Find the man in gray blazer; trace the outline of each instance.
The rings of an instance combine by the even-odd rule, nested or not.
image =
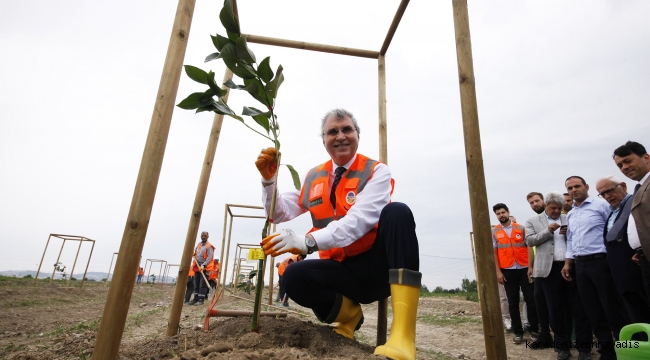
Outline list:
[[[650,256],[650,156],[647,152],[644,146],[637,142],[629,141],[626,144],[619,147],[614,151],[613,158],[616,164],[622,173],[629,178],[638,182],[634,189],[633,198],[630,211],[631,215],[628,220],[628,240],[631,247],[637,251],[633,258],[641,267],[644,286],[649,299],[650,297],[650,262],[647,257]],[[621,214],[622,217],[628,214]],[[636,227],[636,231],[632,230]]]
[[[548,306],[550,325],[555,335],[554,345],[559,351],[557,356],[558,360],[568,359],[571,355],[570,351],[571,345],[572,320],[566,308],[568,301],[575,322],[577,343],[586,345],[577,347],[580,353],[578,360],[590,359],[590,345],[592,336],[588,320],[579,294],[575,282],[566,281],[562,276],[561,271],[564,266],[566,257],[566,216],[562,212],[565,200],[562,192],[552,191],[544,196],[545,210],[544,212],[531,218],[526,222],[526,232],[525,241],[528,246],[536,246],[536,251],[533,269],[533,276],[535,283],[539,282]]]

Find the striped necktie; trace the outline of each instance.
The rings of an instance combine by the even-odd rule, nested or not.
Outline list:
[[[336,197],[335,192],[338,185],[344,172],[346,171],[346,167],[339,166],[335,171],[335,177],[330,194],[330,201],[334,210],[336,210]]]

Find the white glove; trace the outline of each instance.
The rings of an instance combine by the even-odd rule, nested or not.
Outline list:
[[[289,252],[296,255],[304,254],[306,255],[308,251],[305,241],[305,236],[298,236],[290,229],[283,229],[278,233],[270,235],[262,240],[261,245],[263,247],[265,255],[270,255],[273,257]]]

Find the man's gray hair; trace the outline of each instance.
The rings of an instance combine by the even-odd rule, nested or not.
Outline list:
[[[321,122],[321,137],[324,137],[325,133],[324,125],[327,119],[331,117],[335,117],[337,119],[342,119],[347,116],[351,118],[355,128],[358,134],[360,134],[360,128],[353,114],[348,111],[344,109],[333,109],[326,113]]]
[[[554,203],[560,206],[564,206],[565,202],[565,198],[562,192],[556,191],[551,191],[544,196],[544,201],[547,206],[552,203]]]
[[[608,180],[612,182],[616,185],[618,185],[622,183],[623,181],[615,176],[606,176],[599,178],[596,183],[598,183],[605,180]]]

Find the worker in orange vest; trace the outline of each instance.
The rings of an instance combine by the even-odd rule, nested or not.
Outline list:
[[[195,264],[196,264],[194,260],[192,260],[192,261],[189,272],[188,273],[188,278],[186,286],[186,291],[184,300],[184,304],[189,304],[190,302],[191,297],[194,291],[194,277],[195,273],[193,269],[195,268]]]
[[[501,202],[493,206],[493,210],[499,221],[497,225],[492,228],[492,240],[494,249],[497,278],[498,283],[504,285],[505,290],[508,301],[508,307],[512,324],[512,330],[515,335],[512,341],[516,344],[522,344],[524,331],[519,311],[519,293],[521,288],[527,307],[527,312],[530,329],[531,341],[537,341],[539,337],[539,323],[534,298],[534,288],[528,277],[529,251],[532,259],[532,249],[525,244],[525,227],[511,220],[508,207]]]
[[[282,285],[282,277],[287,267],[292,264],[296,262],[304,260],[306,257],[306,255],[301,254],[299,255],[294,255],[290,256],[278,264],[278,268],[279,284],[280,284],[277,298],[276,297],[276,302],[282,302],[283,307],[289,307],[288,298],[286,295],[285,290]]]
[[[321,133],[323,144],[331,158],[309,171],[300,190],[274,194],[278,153],[274,148],[264,149],[257,159],[256,166],[262,175],[263,201],[268,214],[273,198],[277,201],[272,216],[274,224],[288,221],[306,212],[311,213],[312,229],[306,234],[298,234],[287,228],[262,240],[265,255],[277,256],[287,252],[306,255],[318,251],[320,260],[296,262],[285,270],[281,284],[289,297],[302,306],[311,308],[319,320],[328,323],[336,323],[334,330],[341,335],[354,340],[354,332],[363,324],[363,315],[360,303],[370,303],[391,296],[394,313],[389,339],[386,344],[375,349],[375,354],[398,359],[416,359],[415,326],[421,283],[418,245],[413,214],[406,204],[390,202],[394,182],[388,166],[358,153],[359,127],[351,112],[341,109],[336,109],[327,113],[321,120]]]
[[[214,266],[213,263],[214,246],[208,241],[209,235],[207,231],[203,231],[201,234],[201,241],[197,245],[193,256],[196,262],[194,271],[199,273],[195,274],[194,279],[194,297],[189,304],[198,306],[203,305],[208,292],[208,284],[205,280]]]
[[[219,259],[215,259],[213,262],[213,267],[208,276],[209,287],[213,289],[213,290],[216,289],[217,283],[219,277],[220,267]]]
[[[137,277],[136,284],[140,284],[143,276],[144,274],[144,269],[141,267],[140,266],[137,273]]]

